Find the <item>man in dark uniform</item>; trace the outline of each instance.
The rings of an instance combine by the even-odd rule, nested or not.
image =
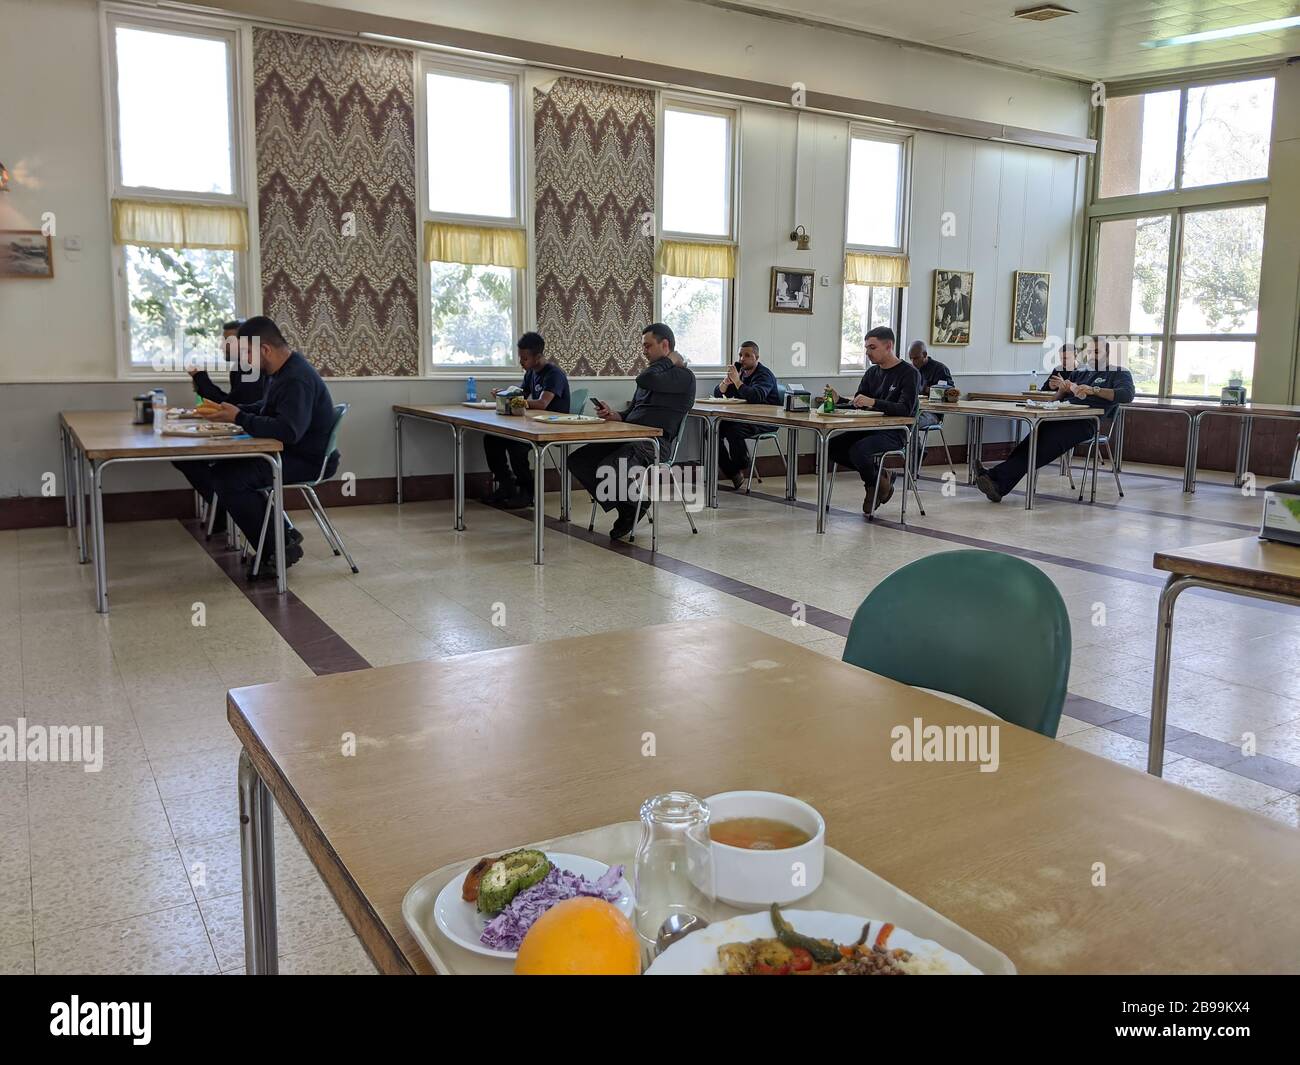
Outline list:
[[[865,336],[865,353],[872,366],[866,370],[852,400],[843,399],[832,389],[837,406],[879,410],[883,415],[911,417],[916,408],[920,378],[913,366],[897,357],[894,349],[895,335],[891,328],[882,326],[870,330]],[[829,458],[837,464],[851,466],[859,472],[865,487],[863,514],[871,516],[873,491],[879,477],[878,506],[886,503],[893,494],[893,475],[883,468],[877,457],[880,453],[902,448],[906,441],[906,429],[896,429],[843,433],[830,441]]]
[[[335,416],[333,400],[322,378],[300,352],[292,351],[275,323],[269,317],[257,316],[246,321],[238,330],[240,341],[257,341],[253,365],[267,378],[264,399],[242,407],[225,401],[208,418],[213,421],[238,425],[251,436],[280,440],[284,446],[281,455],[283,483],[313,481],[321,475]],[[210,502],[214,491],[250,543],[258,542],[266,501],[261,491],[273,483],[271,467],[261,458],[223,460],[208,464],[195,462],[183,464],[183,471],[196,490]],[[295,564],[303,555],[301,534],[286,524],[286,567]],[[274,578],[276,569],[273,541],[268,533],[258,577]],[[339,462],[337,451],[330,455],[324,476],[332,476]]]
[[[695,400],[696,378],[675,350],[675,336],[669,327],[661,323],[651,323],[643,332],[643,351],[649,366],[636,377],[636,391],[629,407],[620,413],[597,400],[597,413],[602,419],[656,427],[664,432],[659,441],[661,459],[666,460],[671,446]],[[592,443],[576,449],[568,459],[569,472],[606,511],[617,511],[618,517],[609,534],[612,541],[623,539],[633,532],[637,500],[628,497],[630,485],[618,486],[616,479],[621,464],[628,470],[649,465],[654,459],[654,447],[647,441]],[[617,486],[612,498],[608,489],[597,492],[597,484],[603,477]],[[648,513],[648,507],[642,507],[642,517]]]
[[[228,402],[237,405],[256,403],[264,397],[265,379],[258,367],[241,363],[239,359],[237,332],[244,321],[238,319],[222,323],[222,349],[231,367],[229,375],[229,391],[225,391],[212,381],[207,371],[194,367],[186,367],[192,378],[194,392],[201,398],[216,403]]]
[[[1092,368],[1083,365],[1063,378],[1058,371],[1049,381],[1049,387],[1055,387],[1052,398],[1074,404],[1100,409],[1105,411],[1101,430],[1104,435],[1119,405],[1131,402],[1136,394],[1130,371],[1110,365],[1109,345],[1103,339],[1090,342],[1083,361],[1087,362],[1087,351],[1093,352]],[[1027,473],[1029,462],[1029,439],[1027,435],[1005,459],[991,470],[979,466],[976,484],[991,502],[1000,502]],[[1040,426],[1036,458],[1040,468],[1093,436],[1094,424],[1091,420],[1080,419],[1060,422],[1047,421]]]
[[[541,335],[535,332],[525,332],[517,343],[518,362],[525,372],[521,388],[528,408],[559,413],[570,413],[570,390],[566,374],[545,356],[545,343]],[[486,500],[489,504],[502,505],[509,509],[519,509],[533,506],[533,480],[529,468],[530,445],[487,433],[483,438],[485,456],[499,487]]]
[[[956,386],[951,372],[946,365],[930,356],[924,341],[916,339],[909,347],[907,357],[920,376],[919,392],[922,397],[927,397],[931,389],[937,385]],[[941,424],[944,415],[928,411],[924,411],[919,414],[918,430]],[[914,473],[918,476],[923,456],[919,441],[914,461]]]
[[[759,361],[759,348],[755,341],[747,340],[740,347],[736,363],[728,368],[726,377],[714,390],[714,396],[739,398],[748,403],[764,405],[775,405],[781,402],[777,378],[771,370]],[[719,425],[719,471],[738,491],[750,462],[746,440],[773,430],[773,426],[734,421],[720,421]]]

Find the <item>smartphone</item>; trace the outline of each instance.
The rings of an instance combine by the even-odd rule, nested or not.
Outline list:
[[[593,396],[589,400],[596,409],[599,410],[604,408],[607,406],[604,402]]]

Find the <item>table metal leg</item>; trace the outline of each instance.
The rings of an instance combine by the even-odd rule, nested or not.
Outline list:
[[[824,433],[819,430],[815,432],[815,444],[817,460],[817,533],[824,534],[827,502],[827,484],[829,460],[827,441]]]
[[[709,431],[709,471],[708,475],[710,508],[718,510],[720,436],[718,418],[708,418]]]
[[[396,503],[399,507],[403,502],[403,439],[402,428],[403,418],[400,414],[395,416],[394,428],[395,440],[395,466],[396,488]]]
[[[1250,446],[1253,432],[1253,418],[1249,415],[1245,415],[1240,418],[1240,424],[1236,476],[1234,482],[1235,486],[1240,487],[1246,483],[1248,475]]]
[[[62,480],[61,489],[65,502],[65,517],[66,527],[73,527],[75,519],[74,514],[74,502],[72,494],[74,480],[71,471],[70,446],[69,434],[64,426],[60,425],[60,439],[62,470]]]
[[[1201,414],[1188,412],[1188,439],[1184,478],[1184,493],[1194,494],[1196,490],[1196,485],[1198,462],[1199,430]]]
[[[270,458],[273,470],[273,492],[275,516],[275,526],[274,539],[277,569],[276,575],[277,583],[277,592],[282,595],[287,592],[286,562],[285,553],[285,512],[284,508],[282,464],[278,456],[271,455]]]
[[[1124,434],[1126,425],[1125,412],[1125,405],[1121,404],[1117,408],[1112,427],[1111,436],[1112,446],[1111,451],[1113,468],[1117,474],[1122,473]]]
[[[79,450],[74,456],[73,464],[75,497],[75,515],[78,544],[78,562],[84,564],[89,561],[87,527],[86,500],[86,486],[85,482],[86,464]]]
[[[465,530],[464,519],[465,502],[464,497],[464,456],[463,429],[457,426],[452,426],[453,445],[454,530],[461,531]]]
[[[661,452],[660,441],[656,438],[651,438],[654,452],[654,468],[655,473],[651,487],[650,510],[651,532],[651,551],[653,555],[657,550],[657,533],[659,517],[658,503],[660,494],[659,487],[659,464]]]
[[[967,430],[967,438],[968,485],[975,485],[982,456],[982,438],[983,418],[978,415],[969,416]]]
[[[797,450],[798,442],[798,431],[790,427],[787,431],[786,478],[785,500],[792,501],[797,500],[798,454]]]
[[[275,879],[273,801],[268,789],[257,773],[246,751],[241,751],[238,766],[238,787],[245,952],[245,967],[247,975],[277,975],[278,969],[276,889]]]
[[[1033,509],[1036,482],[1037,466],[1037,456],[1040,421],[1034,420],[1029,427],[1029,441],[1028,468],[1026,476],[1025,509],[1028,511]]]
[[[534,493],[533,519],[534,529],[534,563],[539,566],[544,565],[545,497],[545,456],[550,444],[539,445],[534,443],[532,447],[534,459]]]
[[[102,490],[102,476],[103,466],[99,463],[91,463],[91,512],[93,543],[94,569],[96,589],[96,609],[98,613],[104,614],[108,613],[108,604]]]
[[[1100,435],[1101,421],[1099,417],[1096,421],[1095,436],[1095,448],[1093,464],[1090,503],[1095,503],[1096,499],[1097,479],[1100,460]],[[1113,450],[1112,452],[1112,465],[1115,460]]]
[[[1162,777],[1173,626],[1174,604],[1183,590],[1196,582],[1192,577],[1170,575],[1160,596],[1158,611],[1153,687],[1148,744],[1148,774]]]
[[[560,520],[566,522],[570,521],[571,499],[571,486],[568,471],[568,455],[569,445],[562,442],[559,446],[559,461],[558,466],[559,472],[561,497],[560,508]]]

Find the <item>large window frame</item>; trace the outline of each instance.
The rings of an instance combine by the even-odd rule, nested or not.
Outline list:
[[[533,260],[527,196],[529,187],[525,165],[527,146],[523,105],[525,84],[524,69],[520,66],[453,58],[440,53],[420,52],[416,59],[416,151],[419,186],[418,231],[422,238],[425,222],[443,222],[467,225],[523,229],[528,233],[529,267],[513,269],[513,303],[511,317],[511,361],[508,367],[486,362],[438,366],[433,359],[434,338],[432,321],[431,264],[420,255],[420,320],[423,336],[420,359],[422,377],[462,379],[471,374],[518,376],[513,357],[513,342],[522,332],[529,308],[528,290]],[[513,210],[510,216],[489,216],[431,210],[430,201],[428,106],[427,76],[431,74],[509,84],[512,110],[510,164]]]
[[[907,256],[909,244],[913,134],[889,130],[854,122],[849,127],[844,156],[843,244],[845,253],[868,253]],[[900,162],[896,195],[896,224],[898,243],[894,245],[872,245],[849,242],[849,221],[851,194],[853,144],[854,140],[866,140],[899,145]],[[906,287],[894,288],[892,320],[889,324],[897,339],[896,350],[906,350],[902,324],[906,319],[905,309]],[[860,374],[865,367],[844,361],[844,349],[842,341],[837,357],[838,374]],[[841,284],[839,318],[841,333],[848,300],[848,281]],[[867,288],[868,307],[874,302],[876,286],[854,286]]]
[[[105,127],[109,209],[114,199],[130,198],[182,204],[214,205],[240,208],[248,213],[249,250],[230,252],[233,257],[235,314],[252,314],[259,270],[256,240],[256,214],[248,192],[257,181],[251,170],[254,154],[248,147],[251,136],[251,113],[245,101],[245,76],[251,65],[251,44],[241,22],[189,14],[175,16],[106,4],[100,10],[102,70],[106,116]],[[231,189],[229,194],[196,192],[125,184],[122,180],[118,86],[117,31],[120,27],[177,36],[223,41],[227,49],[228,128],[230,133]],[[119,379],[162,377],[178,380],[188,379],[182,367],[160,372],[149,365],[132,361],[129,296],[125,247],[111,244],[117,371]]]
[[[1170,228],[1164,313],[1161,331],[1150,336],[1161,344],[1157,395],[1162,398],[1205,399],[1205,395],[1172,395],[1177,342],[1250,342],[1256,344],[1256,362],[1258,358],[1258,331],[1247,333],[1180,333],[1177,328],[1186,217],[1199,212],[1262,205],[1267,213],[1270,186],[1268,177],[1183,187],[1188,94],[1198,88],[1274,78],[1276,86],[1276,67],[1237,70],[1229,74],[1176,80],[1133,83],[1110,93],[1108,99],[1178,90],[1180,94],[1173,189],[1104,197],[1100,195],[1103,160],[1106,108],[1100,107],[1097,132],[1098,153],[1092,162],[1089,188],[1087,262],[1084,278],[1085,321],[1089,335],[1095,332],[1098,247],[1104,222],[1164,216],[1170,218]]]
[[[738,106],[728,107],[694,97],[660,92],[657,103],[657,115],[655,240],[672,240],[735,246],[736,277],[740,275],[740,249],[737,235],[740,197],[739,146],[741,110]],[[710,115],[723,118],[727,121],[726,201],[724,211],[726,230],[725,235],[664,229],[665,188],[664,184],[666,113],[670,111]],[[736,289],[735,278],[719,279],[723,282],[721,362],[698,361],[689,350],[685,354],[694,369],[714,370],[727,367],[735,347]],[[663,289],[665,276],[656,272],[654,282],[654,307],[656,320],[663,320]]]

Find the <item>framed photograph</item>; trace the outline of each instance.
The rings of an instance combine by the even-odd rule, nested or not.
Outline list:
[[[933,308],[931,344],[938,346],[954,346],[970,344],[973,285],[973,271],[935,269],[934,274]]]
[[[51,238],[38,230],[0,230],[0,279],[48,279],[54,276]]]
[[[1015,343],[1042,343],[1047,337],[1051,274],[1044,271],[1016,271],[1014,277],[1012,327],[1011,341]]]
[[[775,313],[812,314],[812,300],[814,284],[814,271],[809,269],[772,267],[769,312]]]

